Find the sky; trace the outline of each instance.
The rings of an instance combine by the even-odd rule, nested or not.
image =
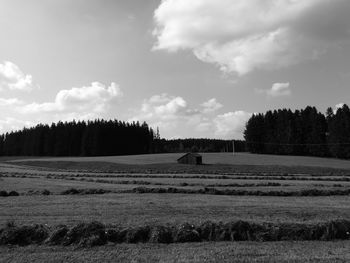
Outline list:
[[[245,124],[253,113],[282,108],[301,109],[308,105],[315,106],[322,112],[350,100],[350,1],[343,0],[162,0],[0,0],[0,134],[41,123],[102,118],[146,122],[154,128],[159,127],[161,138],[204,138],[242,139]]]

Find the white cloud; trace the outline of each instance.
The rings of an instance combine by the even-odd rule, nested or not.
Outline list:
[[[290,84],[291,83],[274,83],[271,89],[267,90],[260,89],[256,89],[257,92],[259,93],[263,93],[270,97],[274,97],[289,96],[291,95]]]
[[[267,93],[269,95],[273,97],[286,96],[287,96],[291,95],[290,84],[291,83],[274,83],[272,87]]]
[[[118,85],[112,82],[110,86],[106,86],[98,82],[94,82],[89,86],[85,86],[78,88],[74,87],[69,90],[62,90],[58,92],[55,98],[54,102],[36,103],[36,102],[28,104],[18,109],[22,113],[44,113],[42,112],[54,113],[67,112],[75,114],[83,114],[104,113],[115,99],[121,97],[122,93]]]
[[[215,125],[215,135],[218,137],[223,138],[227,138],[242,139],[243,137],[243,130],[244,132],[246,122],[248,121],[252,114],[244,111],[237,111],[233,112],[230,112],[220,115],[217,116],[213,121]]]
[[[173,134],[178,134],[178,137],[188,137],[231,138],[242,138],[242,132],[246,122],[250,115],[250,114],[243,111],[230,112],[225,114],[220,115],[212,114],[223,107],[215,98],[213,98],[201,104],[201,110],[190,106],[184,98],[173,96],[166,94],[162,94],[153,96],[143,102],[141,109],[137,111],[134,117],[128,121],[145,121],[149,123],[151,127],[160,127],[161,135],[167,138],[171,138]]]
[[[179,122],[186,122],[190,121],[199,111],[194,109],[189,108],[186,101],[182,97],[176,96],[178,97],[168,95],[164,93],[160,95],[155,95],[148,99],[143,101],[141,108],[134,117],[130,119],[131,121],[136,120],[146,121],[150,122],[151,126],[157,126],[161,128],[166,130],[170,130],[179,125]]]
[[[0,106],[14,106],[14,110],[21,114],[32,121],[27,121],[14,118],[10,118],[0,119],[0,133],[13,130],[20,129],[40,123],[49,123],[61,121],[84,120],[89,120],[108,116],[108,109],[123,95],[117,84],[111,83],[108,87],[98,82],[93,82],[91,85],[78,88],[75,87],[68,90],[62,90],[58,92],[53,102],[37,103],[26,104],[22,101],[16,98],[4,99],[0,97]],[[33,114],[29,118],[28,114]]]
[[[15,64],[11,62],[7,61],[5,61],[2,65],[0,62],[0,91],[3,90],[19,90],[28,91],[32,89],[33,85],[32,77],[33,76],[24,74],[19,67]]]
[[[212,98],[205,102],[200,105],[203,107],[203,110],[205,113],[214,112],[218,110],[224,106],[221,103],[217,102],[216,98]]]
[[[9,99],[0,98],[0,106],[15,106],[22,105],[24,102],[23,101],[16,98],[7,98]]]
[[[181,97],[177,97],[170,100],[165,104],[163,105],[159,105],[154,107],[154,113],[160,116],[162,116],[166,118],[169,116],[177,114],[180,114],[185,112],[187,105],[186,101],[182,98]]]
[[[0,119],[0,134],[1,134],[12,131],[17,130],[23,129],[25,127],[30,127],[34,125],[34,123],[30,121],[26,121],[14,118],[13,118],[8,117],[4,119]]]
[[[350,19],[348,15],[350,8],[350,1],[346,0],[241,0],[194,0],[190,1],[184,0],[163,0],[154,13],[156,27],[153,32],[157,39],[154,49],[167,50],[171,52],[188,49],[193,51],[196,57],[205,62],[216,64],[223,72],[234,72],[239,75],[243,75],[256,69],[275,69],[295,64],[304,60],[317,58],[316,54],[321,54],[334,44],[349,39],[349,33]]]

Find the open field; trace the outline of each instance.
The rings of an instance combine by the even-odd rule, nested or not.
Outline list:
[[[235,153],[234,158],[231,153],[202,153],[203,159],[203,163],[208,164],[217,164],[250,165],[297,166],[319,167],[323,167],[341,169],[350,169],[350,161],[330,158],[307,157],[301,156],[290,156],[268,155],[264,155],[244,153]],[[26,158],[25,161],[62,161],[85,162],[103,162],[135,165],[136,164],[141,164],[176,163],[176,160],[184,154],[178,153],[171,153],[169,154],[155,154],[124,156],[112,156],[90,157],[76,157],[30,158]],[[21,157],[17,159],[13,160],[13,162],[20,161]]]
[[[341,160],[301,157],[237,154],[233,159],[230,153],[203,154],[203,160],[207,165],[196,166],[180,165],[174,162],[182,154],[166,154],[131,156],[59,158],[18,158],[2,159],[0,166],[0,190],[19,192],[19,196],[0,197],[0,226],[12,221],[19,225],[36,224],[55,226],[62,224],[72,226],[81,222],[97,221],[127,227],[190,223],[198,225],[208,220],[215,222],[227,222],[240,220],[262,224],[314,224],[350,218],[350,161]],[[47,262],[48,257],[54,262],[76,262],[78,258],[83,261],[93,259],[93,255],[106,258],[106,262],[111,261],[130,262],[128,261],[145,262],[157,261],[166,262],[232,262],[232,257],[239,262],[345,262],[349,260],[348,241],[308,242],[241,242],[233,244],[225,242],[163,245],[141,244],[134,245],[128,244],[106,245],[88,252],[82,248],[33,246],[18,248],[0,247],[3,262],[20,262],[21,255],[28,255],[22,262],[36,261]],[[79,194],[79,190],[84,191],[93,189],[104,191],[94,194],[90,191]],[[77,194],[62,194],[72,188],[77,189]],[[292,192],[294,196],[277,196],[287,194]],[[42,195],[45,189],[49,195]]]
[[[349,196],[312,197],[271,197],[249,196],[212,196],[177,194],[105,194],[103,195],[51,196],[27,196],[0,198],[0,219],[2,224],[12,220],[21,224],[38,223],[54,225],[62,223],[71,225],[83,221],[97,220],[106,223],[116,223],[124,225],[134,225],[162,223],[201,222],[208,220],[217,221],[244,220],[258,222],[320,222],[343,218],[350,218]]]
[[[136,189],[138,187],[167,189],[171,188],[193,190],[199,190],[209,188],[213,188],[221,190],[235,190],[258,191],[266,192],[269,191],[281,191],[285,192],[311,190],[313,189],[334,191],[339,190],[344,191],[350,188],[350,181],[333,181],[335,178],[330,178],[325,181],[318,181],[311,177],[308,181],[294,180],[280,180],[272,178],[258,180],[248,177],[244,179],[236,178],[223,179],[214,176],[206,179],[181,176],[183,178],[174,178],[165,175],[154,178],[131,176],[127,175],[111,177],[104,176],[103,178],[94,175],[95,177],[83,175],[73,176],[62,174],[53,176],[43,176],[19,175],[15,177],[0,177],[1,185],[3,190],[16,191],[25,196],[29,192],[38,190],[47,190],[54,194],[58,194],[70,188],[83,189],[103,189],[116,192],[124,190]]]

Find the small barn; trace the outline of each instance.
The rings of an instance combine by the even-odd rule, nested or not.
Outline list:
[[[200,154],[196,153],[188,153],[177,159],[177,163],[186,164],[201,165],[202,163],[202,156]]]

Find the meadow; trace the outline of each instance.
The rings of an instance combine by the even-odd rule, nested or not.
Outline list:
[[[87,263],[101,262],[101,258],[105,262],[173,262],[193,262],[200,263],[205,262],[226,263],[237,262],[246,263],[250,262],[271,263],[322,262],[342,263],[350,261],[349,241],[321,242],[235,242],[234,246],[231,242],[219,242],[214,245],[210,242],[206,243],[193,243],[189,246],[188,244],[122,244],[109,246],[77,249],[68,247],[42,247],[34,246],[14,248],[4,248],[0,247],[0,253],[2,256],[1,262],[45,262],[49,263],[60,262],[74,263],[79,262],[89,262]]]
[[[234,157],[231,153],[202,153],[203,159],[203,163],[208,164],[221,164],[248,165],[265,165],[297,166],[320,167],[343,169],[350,169],[350,162],[346,160],[327,158],[296,156],[268,155],[243,153],[235,153]],[[37,158],[26,158],[25,161],[36,161],[40,160],[45,161],[55,161],[94,162],[104,162],[122,164],[129,164],[133,165],[169,163],[175,164],[177,159],[183,155],[182,153],[169,153],[165,154],[149,154],[141,155],[119,156],[80,157],[55,157],[47,158],[43,157],[39,159]],[[22,158],[17,158],[13,161],[22,161]]]
[[[91,254],[103,256],[107,261],[171,262],[346,262],[350,260],[349,250],[344,249],[349,245],[350,217],[350,162],[345,160],[238,153],[234,157],[229,153],[202,154],[204,165],[178,165],[175,160],[182,154],[165,154],[103,157],[43,158],[0,158],[0,192],[16,192],[19,196],[0,196],[0,242],[1,262],[62,262],[76,262],[94,258]],[[59,225],[64,225],[69,233],[81,223],[89,224],[91,222],[98,222],[120,234],[126,229],[131,233],[148,229],[146,238],[132,239],[124,238],[113,244],[113,239],[105,239],[102,246],[87,249],[85,241],[67,246],[48,246],[45,240],[20,246],[14,241],[7,241],[4,233],[14,233],[22,227],[39,225],[51,236]],[[149,243],[156,227],[167,227],[173,236],[169,245]],[[221,231],[229,235],[205,239],[199,227],[209,222],[213,225],[225,226]],[[252,227],[238,238],[233,230],[226,230],[225,225],[241,221]],[[180,241],[178,237],[181,226],[185,226],[188,236]],[[190,245],[180,244],[185,240],[196,241]],[[281,240],[278,242],[269,242],[266,236],[267,231],[271,240]]]

